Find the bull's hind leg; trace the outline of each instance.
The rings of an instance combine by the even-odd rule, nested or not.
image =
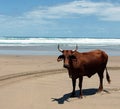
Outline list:
[[[97,92],[101,92],[103,89],[103,76],[104,70],[99,72],[98,71],[99,81],[100,79],[99,87]]]
[[[83,76],[80,76],[79,79],[79,83],[80,93],[79,97],[82,98],[82,86]]]

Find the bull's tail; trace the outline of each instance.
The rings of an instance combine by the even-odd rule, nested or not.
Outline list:
[[[111,80],[110,81],[110,77],[107,70],[107,66],[106,69],[106,78],[109,84],[110,84]]]

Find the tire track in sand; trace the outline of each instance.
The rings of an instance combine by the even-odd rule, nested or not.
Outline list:
[[[0,76],[0,86],[3,86],[7,84],[11,84],[17,81],[19,81],[32,78],[37,77],[42,77],[48,75],[58,74],[61,73],[65,73],[65,69],[55,69],[53,70],[39,71],[34,72],[36,71],[32,72],[24,72],[13,74],[6,75],[2,76]]]
[[[19,81],[28,79],[38,77],[43,77],[44,76],[56,74],[65,73],[67,72],[66,69],[55,69],[53,70],[48,70],[40,71],[28,72],[24,72],[12,74],[1,76],[0,77],[0,86],[4,86],[8,84],[12,84]],[[120,70],[120,67],[110,67],[109,65],[108,70]]]

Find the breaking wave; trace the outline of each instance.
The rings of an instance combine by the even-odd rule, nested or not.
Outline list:
[[[116,45],[120,45],[120,40],[119,38],[113,39],[115,38],[110,39],[109,37],[109,39],[105,38],[0,38],[0,46],[38,46],[42,44],[73,44],[84,45],[88,46],[87,45],[99,46],[103,46]]]

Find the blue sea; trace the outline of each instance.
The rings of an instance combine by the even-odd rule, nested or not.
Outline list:
[[[79,49],[77,50],[80,52],[91,51],[89,50],[100,49],[105,51],[111,56],[120,56],[120,38],[102,38],[104,37],[99,38],[95,37],[91,38],[83,37],[75,37],[71,38],[67,37],[16,37],[11,36],[7,37],[0,37],[0,55],[58,55],[60,54],[58,50],[57,49],[58,43],[62,49],[74,49],[77,43]]]

